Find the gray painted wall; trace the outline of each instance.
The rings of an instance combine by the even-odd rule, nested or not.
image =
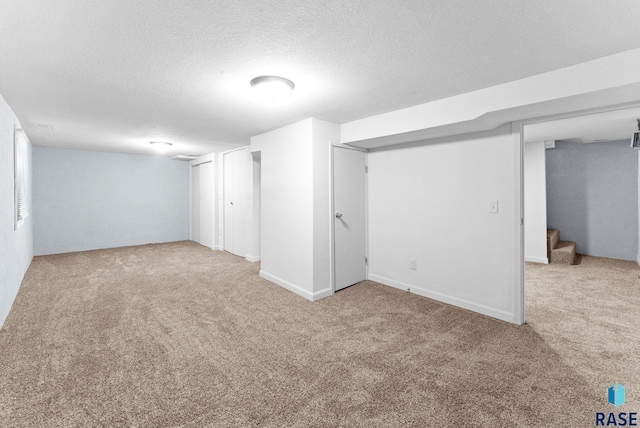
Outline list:
[[[14,153],[13,145],[14,127],[20,126],[16,117],[1,95],[0,97],[0,327],[3,325],[17,294],[24,275],[30,264],[33,256],[33,215],[27,217],[21,227],[16,231],[14,227]],[[31,191],[32,187],[31,174],[31,147],[29,147],[27,178],[27,208],[32,207]]]
[[[622,141],[585,144],[557,141],[555,149],[546,149],[547,206],[547,222],[549,228],[559,229],[562,241],[576,241],[578,253],[582,254],[628,260],[636,260],[638,245],[638,163],[636,150],[629,148],[629,141]]]
[[[38,147],[34,147],[33,153],[34,175],[33,179],[34,199],[34,249],[36,255],[51,254],[152,243],[169,242],[189,239],[189,166],[187,162],[177,161],[164,157]]]

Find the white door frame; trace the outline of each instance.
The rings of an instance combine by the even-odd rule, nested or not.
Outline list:
[[[331,143],[330,158],[330,180],[329,180],[331,200],[330,201],[330,211],[328,215],[331,227],[330,232],[330,271],[331,293],[335,293],[335,233],[335,220],[334,216],[335,212],[334,199],[334,148],[340,148],[363,152],[365,153],[365,167],[368,167],[368,150],[359,148],[352,147],[339,143]],[[368,216],[368,173],[365,173],[365,257],[369,258],[369,239]],[[369,270],[369,263],[365,264],[365,276],[368,280]]]
[[[190,227],[190,240],[200,243],[200,225],[201,221],[200,217],[201,215],[200,206],[201,204],[200,199],[200,186],[199,169],[200,163],[194,163],[190,165],[190,180],[189,193],[190,197],[189,204],[189,208],[190,215],[189,219]],[[194,200],[194,199],[197,196],[198,198],[197,207]],[[194,218],[197,213],[197,225]],[[196,171],[198,179],[196,181]],[[197,229],[197,237],[195,232]],[[197,195],[196,194],[197,189]]]
[[[575,111],[567,113],[545,116],[518,121],[512,123],[514,177],[514,300],[513,309],[514,323],[521,325],[526,322],[525,311],[524,247],[524,208],[524,134],[525,126],[538,123],[611,111],[640,107],[640,103],[635,102]]]

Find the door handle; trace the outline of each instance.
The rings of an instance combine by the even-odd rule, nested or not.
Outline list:
[[[342,218],[342,214],[340,213],[336,213],[335,216],[337,219],[341,219]]]

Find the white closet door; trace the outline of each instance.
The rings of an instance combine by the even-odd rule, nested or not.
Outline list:
[[[200,242],[201,213],[200,194],[200,165],[191,166],[191,178],[192,182],[191,195],[192,201],[191,205],[192,209],[191,216],[191,239],[196,242]]]
[[[223,154],[223,177],[224,221],[224,249],[229,252],[236,254],[234,250],[234,205],[235,201],[234,188],[234,156],[235,152],[232,152]]]
[[[247,175],[249,166],[251,165],[251,157],[247,150],[243,149],[223,154],[224,184],[223,183],[224,194],[224,249],[229,252],[244,257],[247,255],[246,238],[248,225],[246,212],[249,206],[249,195]]]

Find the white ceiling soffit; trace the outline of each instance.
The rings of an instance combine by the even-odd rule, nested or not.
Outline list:
[[[640,60],[640,49],[635,49],[584,63],[440,100],[343,124],[341,128],[341,142],[356,147],[370,149],[466,133],[491,130],[506,123],[539,117],[555,115],[640,101],[640,75],[636,70]]]
[[[633,107],[613,110],[609,111],[547,121],[539,123],[528,124],[524,126],[524,136],[525,142],[550,140],[567,140],[575,142],[590,143],[608,141],[630,140],[633,133],[638,131],[637,119],[640,119],[640,107]]]
[[[255,0],[181,2],[154,0],[79,1],[52,0],[48,1],[3,1],[0,31],[0,92],[22,122],[45,126],[24,126],[34,145],[141,153],[149,152],[151,139],[174,143],[167,155],[209,153],[248,144],[251,137],[309,117],[342,124],[527,78],[640,47],[640,8],[637,1],[574,0],[533,2],[529,0],[471,2],[464,0],[345,1],[331,0]],[[248,82],[259,75],[281,75],[295,82],[295,89],[282,104],[266,104],[256,99]]]

